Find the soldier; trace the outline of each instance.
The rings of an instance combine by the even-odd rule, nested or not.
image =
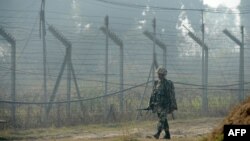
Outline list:
[[[156,70],[159,79],[154,83],[153,92],[150,98],[149,107],[151,110],[152,108],[153,113],[157,113],[157,115],[159,119],[157,130],[157,133],[153,135],[156,139],[159,139],[159,137],[163,129],[165,132],[164,140],[165,139],[170,139],[169,124],[168,126],[167,114],[171,113],[175,110],[177,110],[177,106],[175,96],[174,84],[173,83],[171,80],[167,80],[165,77],[167,73],[167,71],[165,68],[161,67],[160,67]]]

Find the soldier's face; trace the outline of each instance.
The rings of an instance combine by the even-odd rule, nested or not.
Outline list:
[[[158,77],[160,80],[164,78],[164,74],[158,73]]]

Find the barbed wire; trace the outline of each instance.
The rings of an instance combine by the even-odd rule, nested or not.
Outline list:
[[[89,49],[82,47],[80,51],[84,51],[87,53],[76,52],[74,58],[71,59],[74,61],[83,61],[84,62],[79,63],[74,63],[74,65],[83,67],[88,65],[97,66],[105,66],[99,62],[83,63],[86,61],[94,60],[97,61],[102,61],[98,57],[105,55],[104,52],[104,48],[99,48],[93,49],[92,47],[95,45],[103,45],[105,40],[104,36],[97,36],[96,30],[100,32],[98,25],[91,28],[97,28],[85,34],[89,37],[85,37],[80,40],[80,38],[75,38],[82,34],[77,34],[70,30],[76,27],[69,25],[59,23],[54,25],[57,26],[62,27],[63,33],[64,31],[66,35],[77,47],[81,47],[83,43],[86,47],[90,45]],[[141,50],[146,50],[142,47],[150,47],[152,46],[148,44],[149,40],[144,37],[143,39],[135,38],[142,33],[138,34],[130,33],[139,30],[135,29],[128,29],[130,30],[113,28],[115,32],[125,31],[130,32],[124,36],[129,38],[128,40],[124,39],[127,45],[131,45],[140,44],[141,46],[134,46],[132,51],[125,50],[128,52],[124,56],[129,58],[134,57],[146,56],[147,57],[153,55],[150,53],[134,53]],[[30,42],[41,42],[38,38],[38,34],[34,33],[32,35],[37,37],[30,37],[32,32],[30,25],[22,26],[17,26],[9,25],[10,23],[15,24],[20,23],[20,21],[15,21],[13,22],[7,21],[4,22],[6,29],[15,29],[15,35],[21,36],[25,34],[30,35],[26,37],[22,37],[22,40],[16,40],[19,41],[24,41],[26,45]],[[209,59],[219,61],[215,59],[222,59],[226,64],[222,67],[226,68],[222,70],[224,75],[237,76],[238,69],[232,67],[237,64],[234,62],[229,64],[230,57],[226,56],[209,56]],[[174,71],[169,74],[177,74],[189,75],[189,77],[193,76],[192,73],[184,72],[186,70],[190,71],[198,69],[196,67],[192,67],[178,68],[184,65],[193,65],[197,62],[190,62],[183,60],[182,64],[175,64],[171,62],[169,63]],[[176,38],[177,31],[173,31],[176,33],[157,33],[157,35],[167,36],[169,37],[161,37],[162,41],[167,40],[168,46],[176,46],[176,41],[172,41],[170,40]],[[147,66],[151,63],[144,63],[137,61],[136,67],[133,69],[128,68],[125,70],[130,71],[127,75],[131,75],[141,73],[138,75],[144,75],[149,73],[146,71],[137,71],[139,66]],[[17,73],[22,74],[34,76],[42,76],[41,72],[39,72],[39,68],[35,69],[23,68],[16,71]],[[103,17],[101,16],[79,15],[83,17],[88,17],[94,19],[100,19],[100,21],[94,21],[91,23],[98,24],[103,24]],[[32,65],[37,63],[41,63],[41,61],[27,60],[19,61],[18,59],[18,64],[22,65],[24,64],[28,65]],[[25,47],[18,56],[25,60],[26,56],[37,55],[41,53],[32,53],[24,52]],[[89,72],[81,72],[81,69],[78,69],[78,74],[83,75],[104,75],[103,73],[95,72],[87,73]],[[19,12],[39,12],[34,10],[14,10],[0,9],[0,11]],[[225,41],[225,38],[219,37],[206,37],[206,40],[213,41]],[[52,59],[60,59],[64,54],[64,50],[58,50],[53,53],[60,53],[61,56],[57,55],[50,58]],[[26,16],[21,17],[13,16],[9,17],[5,16],[0,16],[0,18],[6,18],[18,20],[22,18],[26,18]],[[165,10],[184,10],[199,11],[205,9],[173,9],[165,7]],[[159,19],[159,23],[176,23],[176,21]],[[48,11],[48,13],[60,14],[66,17],[69,13],[58,12],[54,11]],[[48,17],[49,20],[64,20],[69,18],[62,17],[54,18],[56,17]],[[132,18],[126,17],[113,17],[111,18],[122,20],[133,20]],[[58,41],[52,37],[48,35],[47,40],[50,43]],[[190,41],[178,42],[187,45],[191,45],[195,43],[191,40]],[[48,62],[51,66],[59,63],[61,61],[57,60]],[[232,33],[239,33],[237,27],[232,26]],[[182,51],[176,50],[168,50],[171,55]],[[209,77],[216,77],[217,73],[213,73],[209,72]],[[192,24],[193,28],[200,28],[200,24]],[[210,70],[216,70],[218,66],[209,66]],[[114,77],[118,77],[119,73],[111,73],[108,75],[113,75]],[[119,25],[122,23],[117,21],[110,24],[114,25]],[[93,59],[89,58],[83,58],[78,56],[89,56],[94,57]],[[30,17],[26,22],[34,21],[32,20],[36,17]],[[58,68],[49,68],[51,72],[59,69]],[[213,30],[213,33],[221,33],[221,31],[217,30]],[[221,49],[221,47],[213,47],[210,51],[214,49]],[[103,52],[93,53],[88,51],[98,51],[103,51]],[[56,78],[57,76],[51,73],[50,77]],[[130,65],[135,63],[126,62],[125,65]],[[87,79],[83,79],[79,76],[77,79],[89,81]],[[3,68],[4,71],[12,70],[9,68]],[[150,62],[151,59],[145,59],[141,60]],[[154,7],[160,9],[164,9],[164,7]],[[186,58],[191,58],[194,56],[186,56]],[[244,37],[249,38],[249,34]],[[37,28],[32,28],[33,30],[37,30]],[[241,14],[239,13],[230,13],[233,14]],[[248,69],[249,65],[244,68]],[[119,55],[114,55],[112,56],[116,57]],[[4,65],[8,65],[11,63],[7,63]],[[99,82],[104,83],[104,80]],[[112,84],[112,81],[107,83]],[[123,24],[124,25],[131,25],[129,24]],[[246,58],[250,58],[247,55]],[[27,59],[31,59],[28,56]],[[135,70],[136,72],[131,72]],[[222,61],[219,63],[223,63]],[[117,85],[120,83],[116,83]],[[246,40],[248,42],[250,41]]]
[[[111,96],[119,94],[119,93],[127,91],[135,88],[138,87],[142,86],[148,83],[151,83],[152,81],[152,80],[141,84],[139,84],[138,85],[128,88],[124,89],[121,91],[115,92],[100,96],[98,96],[90,98],[81,99],[73,100],[67,101],[69,100],[64,101],[48,102],[28,102],[14,101],[0,100],[0,103],[18,104],[33,104],[37,105],[48,104],[54,104],[65,103],[72,102],[70,103],[77,102],[86,101],[98,99]]]
[[[68,102],[72,103],[77,102],[81,102],[93,100],[107,97],[119,94],[122,92],[123,92],[139,87],[152,82],[152,80],[150,81],[136,85],[132,87],[124,89],[121,91],[119,91],[115,92],[100,96],[92,97],[93,98],[88,98],[73,100],[58,101],[52,102],[32,102],[18,101],[2,100],[0,100],[0,103],[17,104],[33,105],[37,105],[52,104],[57,104],[68,103]],[[213,86],[208,86],[211,87],[225,87],[237,85],[239,84],[232,84],[230,85]],[[187,85],[198,86],[202,86],[200,85],[188,84],[177,82],[173,82],[177,84]],[[237,90],[239,89],[234,89],[230,88],[232,89],[211,89],[214,90]],[[248,83],[244,83],[246,84],[250,84],[250,82],[246,82]],[[203,88],[195,88],[198,89],[205,89]],[[184,89],[190,89],[188,88],[181,88]],[[250,89],[246,89],[246,90],[250,90]]]

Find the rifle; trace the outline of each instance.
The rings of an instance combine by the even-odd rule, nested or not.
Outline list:
[[[135,110],[140,111],[139,113],[140,113],[140,116],[142,116],[142,112],[141,111],[148,111],[145,113],[149,114],[148,113],[151,109],[152,111],[151,107],[146,107],[148,108],[140,108]]]
[[[140,108],[135,110],[141,111],[145,110],[145,111],[149,112],[148,111],[153,109],[150,107],[146,107],[148,108]],[[175,116],[173,112],[170,113],[173,120],[175,120]]]
[[[149,107],[146,108],[142,108],[138,109],[135,110],[140,110],[138,111],[144,110],[148,111],[152,109]]]

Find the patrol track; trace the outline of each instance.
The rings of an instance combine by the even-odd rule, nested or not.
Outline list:
[[[59,135],[52,137],[45,137],[37,139],[37,141],[55,141],[53,140],[62,141],[72,141],[70,140],[79,141],[156,141],[151,135],[155,132],[156,126],[157,121],[151,121],[144,124],[143,126],[140,122],[138,126],[135,122],[132,126],[127,127],[125,126],[120,126],[113,128],[107,127],[109,126],[103,125],[106,127],[101,127],[102,131],[93,129],[87,129],[83,131],[76,131],[70,134]],[[169,121],[171,137],[172,137],[171,141],[197,141],[211,132],[216,125],[222,121],[222,118],[197,118],[199,119],[180,120],[182,119],[173,120]],[[164,135],[162,132],[161,139]]]

